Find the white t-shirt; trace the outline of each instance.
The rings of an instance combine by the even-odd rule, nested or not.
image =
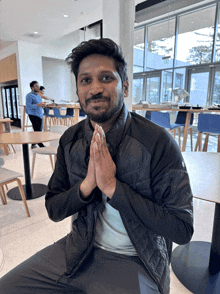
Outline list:
[[[122,254],[133,256],[137,256],[137,253],[132,243],[131,242],[126,230],[124,226],[118,210],[114,209],[107,201],[107,197],[104,193],[102,196],[103,198],[102,207],[98,213],[98,217],[96,225],[96,230],[95,241],[94,245],[105,250],[117,253]]]

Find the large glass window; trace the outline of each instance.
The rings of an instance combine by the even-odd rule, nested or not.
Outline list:
[[[184,89],[185,87],[184,88],[185,84],[185,70],[186,72],[185,68],[177,68],[179,69],[175,69],[174,72],[174,89],[176,88],[180,88]]]
[[[134,31],[134,38],[133,55],[133,71],[134,73],[143,71],[144,57],[144,28]]]
[[[215,78],[214,85],[213,100],[213,104],[215,104],[220,105],[220,70],[216,70],[218,71],[215,71]]]
[[[162,72],[162,81],[161,98],[161,102],[167,102],[172,100],[172,70],[166,70]]]
[[[134,104],[139,102],[143,100],[144,98],[142,97],[143,91],[143,78],[137,78],[133,79],[133,81],[132,97],[133,97],[132,103],[134,103]]]
[[[218,15],[218,25],[216,29],[217,33],[216,40],[216,51],[215,60],[216,62],[220,61],[220,6],[219,4]]]
[[[213,43],[214,27],[215,13],[216,5],[203,9],[187,14],[180,16],[179,21],[179,30],[177,46],[176,66],[184,66],[196,64],[202,64],[211,62]]]
[[[145,62],[145,70],[163,69],[173,67],[174,49],[175,22],[175,18],[173,18],[147,27],[147,54]]]
[[[159,103],[160,91],[160,77],[156,76],[154,77],[147,77],[146,82],[146,101],[149,103]]]
[[[189,102],[193,105],[207,106],[208,87],[209,77],[209,71],[194,70],[190,70],[189,74],[190,80],[190,100]]]

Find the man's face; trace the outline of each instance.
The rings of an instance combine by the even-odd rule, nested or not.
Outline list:
[[[31,89],[32,89],[32,91],[36,93],[39,92],[39,84],[37,83],[35,83]]]
[[[126,81],[123,87],[121,79],[115,67],[114,60],[113,58],[109,58],[105,56],[99,55],[90,55],[82,60],[79,66],[79,70],[77,78],[77,92],[79,99],[80,105],[83,110],[90,119],[95,122],[99,123],[107,121],[115,115],[122,108],[123,104],[124,97],[128,97],[128,82]]]

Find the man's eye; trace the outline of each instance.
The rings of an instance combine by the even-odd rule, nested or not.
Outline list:
[[[86,84],[91,82],[91,79],[89,78],[84,78],[80,80],[81,85],[82,84]]]
[[[110,76],[106,75],[102,77],[102,81],[108,81],[109,82],[113,80],[114,79]]]

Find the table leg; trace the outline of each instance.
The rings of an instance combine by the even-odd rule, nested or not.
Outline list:
[[[24,144],[22,145],[23,151],[23,156],[24,170],[25,176],[26,192],[26,199],[31,198],[32,198],[32,192],[31,181],[30,170],[29,155],[28,144]]]
[[[74,108],[74,125],[78,123],[79,119],[79,108]]]
[[[220,293],[220,236],[219,232],[220,224],[220,204],[216,203],[212,237],[212,243],[206,242],[196,241],[190,242],[185,245],[176,247],[172,253],[172,259],[171,263],[173,271],[182,284],[194,294],[203,294]]]
[[[184,152],[186,148],[187,140],[188,133],[189,129],[191,116],[191,112],[187,112],[185,124],[183,135],[183,139],[182,152]]]
[[[220,231],[219,233],[220,225],[220,204],[216,203],[215,206],[215,212],[213,230],[212,239],[210,255],[209,266],[209,271],[211,275],[214,275],[220,272]]]
[[[33,184],[31,184],[30,166],[29,159],[29,155],[28,144],[24,144],[22,145],[23,149],[23,161],[24,165],[25,181],[25,185],[22,185],[25,193],[26,199],[27,200],[29,200],[37,198],[46,194],[47,188],[47,186],[43,184],[37,184],[39,183]],[[8,191],[7,196],[12,199],[15,200],[22,200],[21,196],[20,195],[19,189],[20,188],[16,187]]]

